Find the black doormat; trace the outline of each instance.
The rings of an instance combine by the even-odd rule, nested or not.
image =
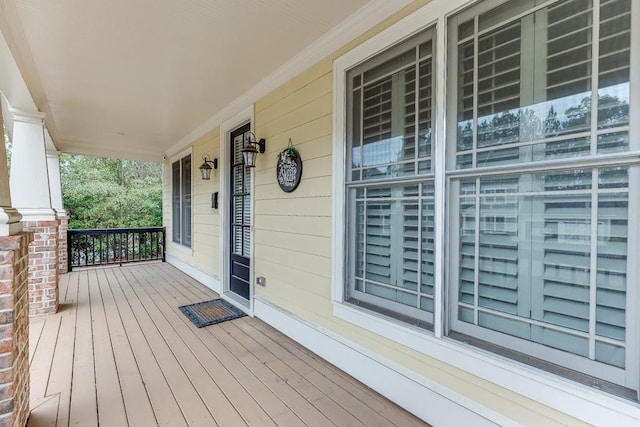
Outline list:
[[[221,299],[217,299],[178,307],[198,328],[204,327],[245,316],[246,314],[229,303]]]

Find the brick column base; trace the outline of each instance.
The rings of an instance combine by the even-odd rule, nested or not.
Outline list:
[[[58,223],[56,219],[52,221],[23,221],[23,230],[33,233],[33,240],[29,247],[29,316],[35,316],[53,314],[57,312],[59,300],[58,279]]]
[[[0,236],[0,427],[25,426],[29,413],[29,352],[28,347],[29,339],[28,335],[29,323],[28,279],[29,245],[32,236],[28,233],[22,233],[12,236]]]
[[[65,215],[58,218],[58,274],[64,274],[68,272],[68,258],[67,245],[68,243],[67,236],[69,217]]]

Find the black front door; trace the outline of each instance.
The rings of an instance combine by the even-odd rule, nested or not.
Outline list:
[[[251,232],[251,169],[245,168],[241,151],[243,147],[246,133],[250,131],[250,125],[246,124],[232,132],[230,137],[231,151],[231,161],[230,218],[231,255],[230,264],[230,291],[248,301],[250,297],[250,254]]]

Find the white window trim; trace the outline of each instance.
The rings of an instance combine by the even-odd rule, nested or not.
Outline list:
[[[333,68],[333,175],[332,278],[333,314],[337,317],[429,356],[566,414],[589,423],[599,425],[637,425],[640,421],[640,404],[617,397],[512,360],[444,337],[443,299],[445,238],[445,157],[442,151],[445,147],[445,114],[447,107],[445,92],[447,18],[462,8],[473,4],[479,0],[434,0],[335,60]],[[434,136],[435,198],[435,258],[434,333],[430,333],[376,313],[344,303],[346,208],[345,200],[346,116],[347,95],[345,77],[346,71],[416,33],[436,24],[435,63],[435,105],[436,115]],[[632,67],[636,69],[640,63],[640,56],[632,39]],[[640,88],[632,84],[631,99],[640,99]],[[640,14],[632,13],[632,28],[638,28]],[[640,108],[633,108],[630,120],[638,119]],[[631,321],[638,318],[637,307],[630,313]],[[632,126],[630,138],[636,137],[638,126]]]
[[[170,221],[172,230],[171,233],[171,238],[168,242],[171,249],[175,249],[186,254],[193,255],[193,217],[194,213],[193,206],[194,182],[193,177],[193,152],[192,147],[190,147],[172,156],[169,161],[169,167],[171,168],[173,164],[187,156],[191,156],[192,161],[191,168],[191,188],[192,202],[191,217],[190,219],[192,227],[192,246],[187,246],[173,240],[173,226],[174,228],[173,208],[170,212]],[[171,200],[173,197],[173,186],[172,179],[173,175],[171,175]]]

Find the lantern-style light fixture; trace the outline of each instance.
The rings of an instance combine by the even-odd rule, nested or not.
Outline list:
[[[211,173],[212,169],[217,169],[218,165],[218,160],[219,159],[215,158],[211,160],[208,154],[204,154],[202,158],[203,160],[203,164],[199,168],[201,175],[201,180],[210,180]],[[209,165],[212,164],[213,168]]]
[[[254,132],[247,132],[245,135],[245,139],[244,148],[241,150],[243,157],[245,167],[251,168],[255,167],[255,163],[256,157],[258,153],[265,153],[266,143],[264,137],[257,141]]]

